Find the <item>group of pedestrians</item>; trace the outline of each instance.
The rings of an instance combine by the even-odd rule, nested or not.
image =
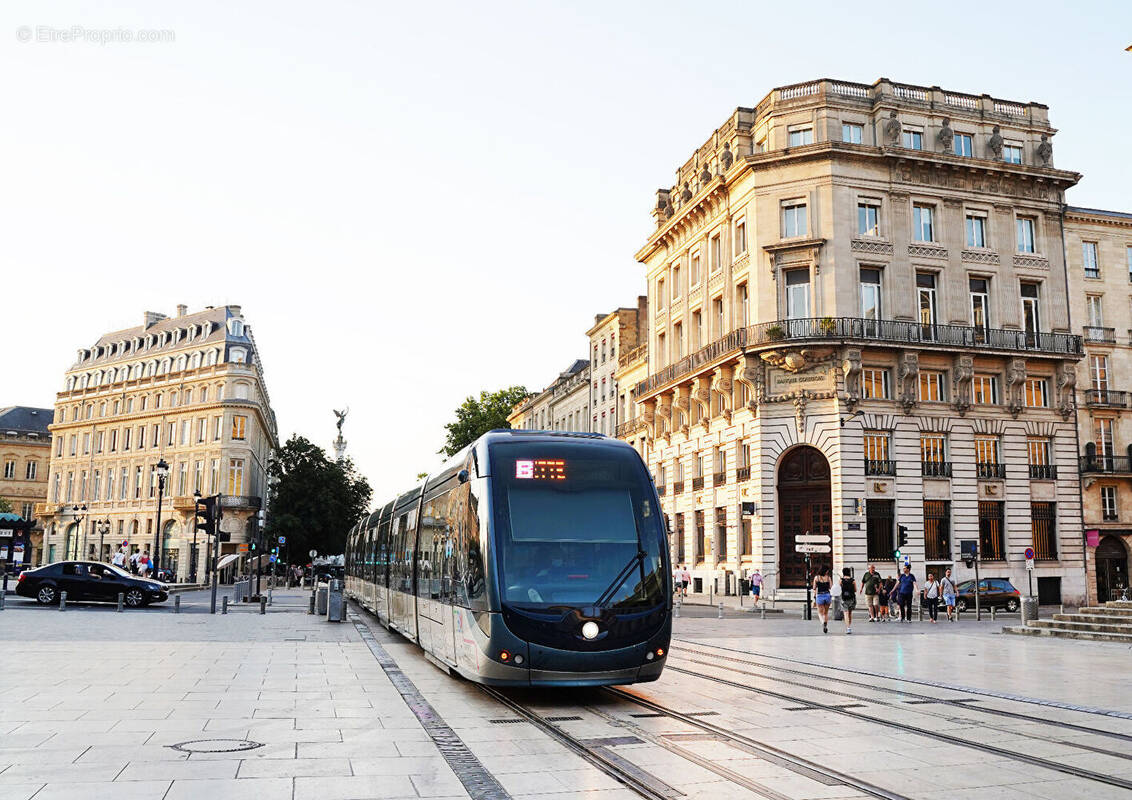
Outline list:
[[[849,566],[844,568],[837,589],[844,612],[847,634],[852,634],[852,614],[856,607],[858,593],[863,592],[867,606],[869,622],[897,621],[897,609],[900,621],[911,623],[912,619],[912,602],[915,595],[917,583],[909,565],[905,565],[897,576],[883,577],[871,563],[861,581],[860,590]],[[928,610],[930,622],[936,625],[941,604],[945,607],[948,621],[958,620],[956,609],[957,586],[948,567],[938,581],[933,572],[928,572],[925,584],[920,591],[921,605]],[[830,565],[822,565],[813,579],[812,586],[818,615],[824,632],[828,632],[829,615],[834,587]]]
[[[121,546],[112,558],[112,565],[124,570],[128,569],[131,573],[144,578],[149,576],[156,568],[147,548],[139,552],[128,553],[125,546]]]

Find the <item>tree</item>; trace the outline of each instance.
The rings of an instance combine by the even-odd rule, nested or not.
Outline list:
[[[368,510],[372,491],[366,479],[356,473],[350,459],[339,462],[328,458],[324,450],[302,436],[293,435],[277,453],[267,472],[276,483],[266,531],[270,537],[286,536],[284,551],[292,562],[300,563],[306,560],[308,551],[313,548],[321,554],[336,555],[344,552],[346,534]]]
[[[4,497],[0,497],[0,513],[13,513],[13,508],[10,502]]]
[[[488,431],[500,428],[510,428],[507,418],[516,404],[527,398],[529,394],[524,386],[512,386],[495,392],[481,391],[478,400],[471,396],[467,397],[461,406],[456,409],[456,420],[445,425],[447,432],[445,445],[439,452],[451,457]]]

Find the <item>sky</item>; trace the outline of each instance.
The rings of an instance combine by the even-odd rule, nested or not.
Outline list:
[[[146,309],[174,315],[176,306],[240,304],[256,338],[282,441],[298,432],[330,450],[337,410],[348,406],[348,451],[382,503],[440,464],[445,425],[467,395],[516,384],[539,390],[588,349],[585,332],[597,314],[634,304],[646,285],[634,255],[651,231],[654,193],[737,106],[754,106],[771,88],[825,76],[870,83],[880,78],[1050,105],[1057,167],[1085,174],[1068,199],[1076,205],[1131,211],[1132,2],[1093,2],[977,5],[812,3],[714,2],[318,2],[9,2],[0,7],[0,58],[7,109],[0,131],[0,297],[3,301],[0,405],[51,406],[77,351],[108,331],[138,325]],[[137,31],[171,32],[143,43]]]

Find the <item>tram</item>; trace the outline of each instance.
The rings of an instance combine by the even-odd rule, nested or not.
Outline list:
[[[486,433],[417,486],[362,519],[349,531],[346,548],[346,590],[349,596],[376,615],[383,625],[418,644],[439,667],[479,683],[508,686],[592,686],[654,681],[662,674],[671,635],[671,583],[666,531],[655,487],[638,453],[626,443],[597,434],[500,430]]]

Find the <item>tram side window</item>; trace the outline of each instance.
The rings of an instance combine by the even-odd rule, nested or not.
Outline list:
[[[438,551],[443,527],[442,511],[443,495],[426,501],[420,527],[419,546],[420,550],[417,595],[426,599],[438,599],[439,589]]]
[[[462,549],[463,564],[462,568],[464,587],[467,599],[467,607],[474,611],[487,611],[486,577],[484,567],[483,544],[481,540],[480,525],[479,498],[475,492],[469,492],[468,500],[465,510],[465,536]]]
[[[391,527],[389,519],[383,518],[379,526],[377,566],[377,584],[388,589],[391,546],[390,541],[390,531]]]
[[[397,591],[403,592],[408,591],[407,546],[405,531],[405,515],[396,518],[394,537],[393,565],[394,571],[393,588]]]
[[[419,527],[416,509],[411,509],[405,517],[405,529],[406,567],[405,592],[412,594],[415,588],[413,584],[415,574],[414,570],[420,555],[418,548],[418,539]]]
[[[375,532],[373,528],[369,528],[365,533],[364,578],[367,582],[373,582],[375,573],[375,557],[374,552],[375,536]]]

